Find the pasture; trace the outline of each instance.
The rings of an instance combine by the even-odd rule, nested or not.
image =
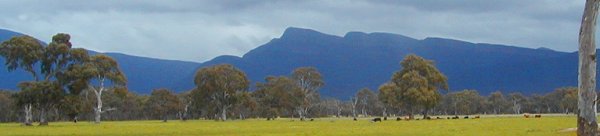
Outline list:
[[[97,124],[82,121],[78,123],[66,122],[51,122],[49,126],[42,126],[24,127],[17,123],[4,123],[0,124],[0,135],[76,135],[80,136],[107,135],[129,135],[136,136],[159,135],[200,135],[204,136],[219,135],[248,135],[252,136],[257,135],[277,136],[296,135],[306,136],[325,135],[352,135],[356,136],[371,135],[379,136],[382,135],[445,135],[505,135],[503,136],[534,135],[546,136],[555,135],[575,135],[575,131],[561,132],[563,130],[576,127],[576,116],[545,116],[541,118],[525,118],[521,116],[482,116],[482,119],[460,119],[426,120],[396,121],[395,118],[390,118],[386,121],[373,123],[368,120],[372,118],[362,118],[355,122],[350,118],[319,118],[314,121],[301,121],[283,118],[272,121],[267,121],[264,119],[254,119],[220,122],[205,120],[190,120],[185,122],[174,120],[164,123],[160,121],[108,121]]]

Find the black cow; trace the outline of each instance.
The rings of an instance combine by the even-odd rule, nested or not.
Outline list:
[[[453,119],[459,119],[459,117],[458,116],[454,116],[454,117],[451,118]]]
[[[357,118],[353,118],[354,121],[357,121]]]
[[[464,119],[469,119],[469,116],[465,116]]]
[[[383,120],[380,118],[375,118],[370,121],[372,122],[379,122],[377,121],[381,122]]]
[[[537,118],[541,118],[542,115],[540,114],[538,114],[533,117]]]
[[[387,117],[384,117],[383,120],[386,121],[387,121]]]
[[[397,117],[396,121],[400,121],[403,120],[399,117]]]

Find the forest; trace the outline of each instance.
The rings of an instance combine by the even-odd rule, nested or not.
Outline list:
[[[506,90],[500,90],[486,96],[479,94],[477,90],[448,90],[447,77],[435,67],[434,62],[412,54],[408,55],[400,62],[401,68],[376,90],[365,88],[358,91],[352,98],[342,99],[320,96],[321,88],[326,85],[318,69],[309,66],[296,68],[287,75],[276,75],[265,77],[263,82],[251,85],[245,73],[231,64],[222,64],[201,68],[195,74],[194,82],[196,86],[188,91],[178,93],[164,88],[156,88],[149,94],[138,94],[128,91],[126,87],[127,82],[126,73],[121,72],[116,61],[108,56],[100,54],[90,55],[84,48],[72,48],[69,35],[61,33],[54,36],[48,46],[29,36],[14,37],[0,45],[0,56],[5,59],[6,69],[10,71],[23,70],[31,74],[33,81],[23,81],[17,85],[21,90],[0,90],[0,122],[21,122],[27,126],[37,122],[41,125],[47,125],[51,121],[87,121],[99,123],[103,120],[185,120],[195,119],[214,120],[241,120],[249,118],[263,118],[271,120],[283,117],[303,120],[322,117],[373,117],[406,116],[411,119],[433,115],[515,114],[530,113],[560,113],[569,114],[574,112],[577,106],[577,88],[570,87],[558,88],[546,94],[523,95],[516,90],[505,94]]]

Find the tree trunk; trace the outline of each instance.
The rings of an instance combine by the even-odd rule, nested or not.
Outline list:
[[[101,119],[102,108],[103,104],[102,105],[101,95],[97,93],[97,107],[95,109],[95,123],[100,123]]]
[[[32,104],[26,104],[24,107],[24,111],[25,115],[24,124],[26,126],[32,126],[32,120],[33,116],[32,111]]]
[[[387,117],[387,108],[385,106],[383,109],[383,114],[382,115],[383,117]]]
[[[48,124],[48,119],[47,121],[46,116],[47,112],[46,114],[46,109],[44,106],[42,109],[41,107],[40,114],[40,118],[39,116],[40,120],[40,124],[38,125],[43,126],[47,126]]]
[[[222,109],[221,115],[221,119],[222,121],[226,121],[226,112],[227,114],[226,109],[228,108],[224,107]]]
[[[595,38],[596,22],[600,0],[587,0],[586,2],[579,35],[579,73],[578,108],[578,116],[577,123],[578,125],[577,134],[581,136],[593,136],[597,135],[598,125],[596,119],[596,100],[597,98],[595,90],[596,82],[595,83],[596,75],[596,55]]]

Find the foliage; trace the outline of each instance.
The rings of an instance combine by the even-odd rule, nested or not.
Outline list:
[[[407,108],[412,119],[412,112],[419,109],[423,109],[424,116],[427,116],[427,111],[437,105],[441,100],[442,97],[438,89],[448,90],[447,79],[434,65],[432,61],[423,58],[413,54],[407,55],[400,63],[403,69],[393,74],[391,81],[397,88],[395,94],[397,99],[402,102],[402,106]]]
[[[246,75],[243,72],[229,64],[223,64],[210,67],[203,68],[198,71],[195,76],[195,80],[196,88],[193,93],[194,100],[200,100],[195,103],[199,106],[211,107],[214,106],[216,112],[221,115],[220,118],[222,121],[226,120],[227,110],[233,106],[233,105],[239,103],[236,96],[240,92],[247,91],[249,86],[249,82]],[[204,105],[209,103],[212,105]]]
[[[165,89],[157,89],[153,90],[147,103],[146,104],[150,111],[152,111],[162,117],[163,121],[166,122],[168,114],[174,114],[178,111],[179,111],[181,107],[181,103],[179,99],[172,91]]]

